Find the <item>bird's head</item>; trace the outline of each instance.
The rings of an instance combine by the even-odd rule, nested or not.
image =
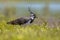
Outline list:
[[[36,14],[32,13],[31,12],[30,17],[36,18]]]
[[[30,9],[30,7],[28,7],[28,11],[30,12],[30,17],[37,18],[35,13],[31,11],[33,10]]]

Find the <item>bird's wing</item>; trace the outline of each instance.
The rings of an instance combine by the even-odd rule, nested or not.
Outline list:
[[[29,19],[24,18],[21,18],[14,20],[19,23],[24,23]]]

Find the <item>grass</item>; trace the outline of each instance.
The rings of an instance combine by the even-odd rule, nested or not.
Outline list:
[[[53,28],[49,28],[45,26],[40,26],[33,24],[35,25],[27,25],[26,27],[17,25],[10,25],[2,23],[0,23],[0,40],[60,40],[60,28],[57,27]]]
[[[0,40],[60,40],[60,28],[58,26],[53,28],[49,28],[46,23],[44,26],[44,24],[40,25],[35,24],[31,24],[22,26],[18,25],[14,25],[6,24],[6,21],[5,21],[3,16],[2,15],[0,22]]]

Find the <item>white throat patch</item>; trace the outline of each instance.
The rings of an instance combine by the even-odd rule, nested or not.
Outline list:
[[[29,17],[32,19],[34,19],[34,17]]]

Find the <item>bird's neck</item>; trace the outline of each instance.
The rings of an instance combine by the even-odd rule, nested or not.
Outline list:
[[[32,20],[36,19],[34,17],[34,16],[29,18]]]
[[[32,23],[33,22],[35,18],[34,17],[30,17],[30,20],[29,18],[28,23]]]

